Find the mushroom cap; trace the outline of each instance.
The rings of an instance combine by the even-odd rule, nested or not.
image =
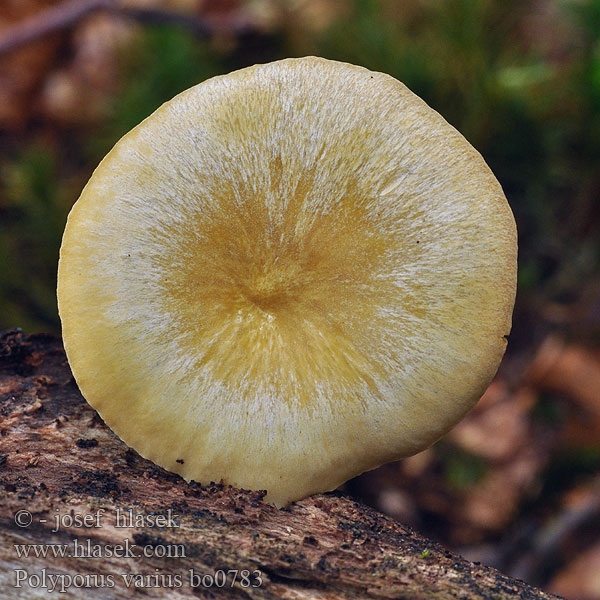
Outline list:
[[[145,457],[191,481],[219,481],[249,489],[267,489],[266,499],[279,505],[336,487],[358,473],[425,449],[462,418],[484,393],[504,354],[516,294],[516,225],[502,189],[478,152],[438,114],[393,77],[352,65],[308,56],[259,65],[208,80],[176,96],[121,139],[99,165],[69,215],[60,254],[57,294],[66,353],[81,392],[116,434]]]

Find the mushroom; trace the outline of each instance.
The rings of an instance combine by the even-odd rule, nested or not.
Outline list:
[[[312,57],[261,64],[206,81],[176,96],[121,139],[99,165],[69,215],[59,258],[58,297],[66,353],[81,393],[119,437],[145,457],[191,481],[219,481],[243,488],[267,490],[266,500],[281,506],[314,493],[333,489],[357,474],[427,448],[464,416],[487,388],[505,351],[516,287],[516,232],[513,216],[500,186],[482,158],[452,126],[393,77],[353,65]]]

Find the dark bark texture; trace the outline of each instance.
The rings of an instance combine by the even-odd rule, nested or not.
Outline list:
[[[117,438],[81,396],[71,374],[59,339],[10,331],[0,335],[0,598],[78,598],[102,599],[141,598],[345,598],[528,599],[553,597],[485,566],[469,562],[389,518],[339,493],[314,496],[280,510],[262,502],[262,494],[227,487],[219,484],[201,485],[187,482],[144,459]]]

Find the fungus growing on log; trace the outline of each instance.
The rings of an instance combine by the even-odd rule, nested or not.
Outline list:
[[[69,215],[59,262],[58,297],[66,353],[83,396],[128,445],[165,468],[202,483],[220,481],[243,488],[268,490],[266,499],[278,505],[334,488],[357,474],[424,449],[460,420],[482,395],[504,355],[515,295],[517,246],[514,219],[501,188],[482,158],[453,127],[396,79],[360,67],[308,56],[255,66],[206,81],[176,96],[120,140],[98,167]]]

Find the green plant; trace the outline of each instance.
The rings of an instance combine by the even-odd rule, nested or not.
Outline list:
[[[30,330],[58,331],[55,290],[57,259],[64,222],[70,206],[68,184],[60,178],[58,160],[52,148],[37,140],[16,153],[12,160],[6,162],[0,171],[0,212],[2,223],[0,236],[0,329],[17,326]]]

